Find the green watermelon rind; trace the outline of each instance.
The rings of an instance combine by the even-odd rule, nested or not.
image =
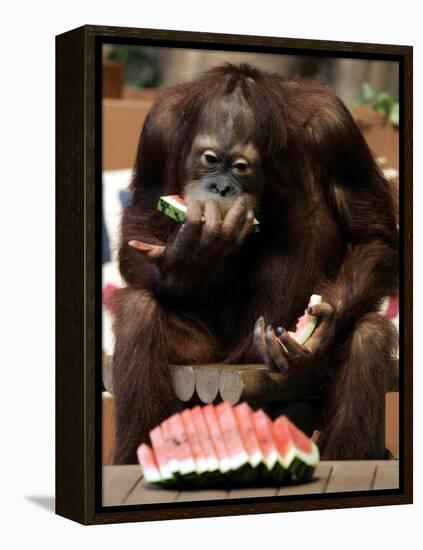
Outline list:
[[[302,345],[304,345],[313,333],[317,325],[318,321],[318,317],[309,316],[311,317],[308,322],[306,326],[300,334],[295,336],[294,337],[295,333],[290,334]],[[322,303],[322,295],[312,295],[310,299],[309,306],[317,305]]]
[[[217,477],[218,470],[212,471],[204,471],[201,467],[200,469],[194,464],[189,470],[185,469],[185,472],[181,472],[180,466],[178,470],[173,470],[171,477],[163,477],[155,482],[146,480],[150,485],[159,485],[170,489],[173,488],[184,487],[188,485],[193,485],[197,486],[202,485],[206,482],[209,483]]]
[[[315,466],[308,465],[301,460],[296,457],[292,463],[289,469],[289,473],[291,481],[298,482],[311,481],[315,470]]]
[[[167,216],[173,219],[179,223],[183,223],[185,220],[185,213],[183,209],[180,209],[173,205],[168,202],[165,197],[161,197],[157,204],[157,209]]]
[[[212,486],[217,487],[231,486],[272,485],[279,485],[283,483],[292,481],[297,482],[311,480],[317,464],[313,462],[308,458],[306,460],[295,453],[287,468],[284,463],[280,456],[271,469],[262,461],[254,469],[248,461],[241,466],[236,470],[230,470],[224,473],[219,470],[213,473],[209,472],[202,474],[193,473],[184,475],[179,474],[175,474],[172,480],[163,480],[154,484],[170,489],[204,488]]]
[[[314,442],[311,442],[312,448],[311,453],[305,453],[292,444],[287,454],[283,458],[278,452],[279,458],[279,462],[281,466],[289,475],[293,481],[305,481],[311,479],[316,467],[320,460],[320,456],[318,448]]]
[[[208,464],[206,458],[205,460],[204,458],[199,461],[197,459],[196,464],[196,466],[195,471],[197,475],[204,475],[209,472],[210,472]]]
[[[230,469],[223,473],[219,470],[199,474],[195,470],[189,473],[183,474],[176,471],[171,479],[157,481],[149,484],[171,489],[203,488],[211,486],[239,486],[255,484],[260,485],[268,484],[272,485],[287,482],[304,482],[312,479],[315,469],[319,462],[319,452],[316,444],[312,442],[312,449],[311,453],[305,453],[293,445],[283,458],[278,452],[276,460],[272,460],[270,466],[263,461],[253,467],[248,459],[236,469]]]
[[[260,486],[280,486],[282,483],[311,481],[316,467],[307,465],[296,457],[288,470],[284,469],[280,463],[276,463],[273,469],[269,470],[263,462],[255,468],[251,468],[250,464],[246,464],[237,471],[229,471],[223,474],[219,471],[214,474],[205,473],[207,474],[177,475],[171,480],[163,480],[153,483],[148,483],[151,485],[160,486],[164,488],[177,490],[215,487]]]

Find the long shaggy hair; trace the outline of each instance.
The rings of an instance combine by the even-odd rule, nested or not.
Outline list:
[[[336,309],[337,337],[324,359],[328,383],[326,390],[327,414],[327,451],[332,458],[371,456],[371,433],[359,444],[357,435],[366,421],[377,414],[376,395],[382,398],[379,381],[383,376],[384,362],[395,338],[387,327],[381,329],[379,320],[364,316],[378,310],[383,298],[396,290],[398,269],[398,236],[394,198],[367,145],[348,110],[327,85],[298,79],[285,79],[245,65],[228,65],[207,72],[194,81],[164,89],[149,112],[142,129],[131,187],[134,196],[122,217],[122,239],[119,257],[121,274],[129,287],[116,294],[114,381],[117,404],[117,434],[116,463],[134,459],[135,446],[148,437],[148,430],[177,407],[171,386],[168,362],[200,362],[211,361],[246,362],[261,361],[252,338],[253,326],[259,316],[264,315],[267,322],[292,330],[311,294],[317,292]],[[182,194],[186,183],[186,164],[193,142],[207,114],[219,113],[220,105],[235,89],[254,115],[254,123],[234,129],[254,144],[260,155],[264,176],[264,188],[259,215],[260,233],[250,236],[243,246],[222,265],[209,265],[212,282],[203,284],[196,292],[184,292],[184,278],[178,273],[182,299],[176,301],[156,262],[128,246],[130,239],[161,245],[171,242],[180,226],[156,210],[158,198],[163,195]],[[363,412],[356,410],[357,419],[351,413],[334,427],[344,391],[359,392],[367,385],[372,399]],[[366,335],[371,330],[372,320],[381,342],[370,359],[354,335],[365,322]],[[370,373],[355,371],[351,359],[368,362]],[[331,434],[343,431],[343,444],[337,447]],[[188,269],[184,275],[188,288],[195,286]]]

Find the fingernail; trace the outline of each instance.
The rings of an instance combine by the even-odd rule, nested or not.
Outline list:
[[[257,327],[262,324],[264,323],[264,317],[262,316],[260,316],[257,320],[255,324],[255,327]]]
[[[286,330],[282,327],[280,326],[278,327],[277,327],[276,331],[275,331],[278,336],[281,336],[285,331]]]
[[[247,217],[249,220],[253,220],[254,218],[254,211],[251,209],[249,209],[247,213]]]
[[[271,324],[269,324],[266,328],[266,332],[271,333],[269,332],[273,332],[273,328]]]

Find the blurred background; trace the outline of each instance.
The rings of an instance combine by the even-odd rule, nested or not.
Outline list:
[[[103,220],[103,350],[105,361],[113,354],[112,313],[108,306],[108,300],[115,289],[122,285],[116,261],[119,241],[120,212],[130,197],[127,187],[130,180],[140,134],[145,117],[161,87],[193,79],[209,68],[228,62],[233,63],[247,62],[259,68],[288,77],[297,76],[312,79],[331,85],[350,110],[390,184],[398,188],[399,150],[398,128],[400,115],[398,103],[399,87],[399,67],[397,62],[304,56],[283,55],[137,46],[103,45],[103,52]],[[398,457],[398,394],[391,393],[386,395],[386,447]],[[111,392],[103,391],[103,463],[109,463],[113,438],[113,400]],[[396,296],[386,299],[383,313],[398,326],[398,300]],[[105,379],[105,389],[111,384]]]
[[[132,167],[137,142],[144,117],[156,95],[158,88],[193,79],[212,67],[228,62],[235,63],[246,62],[265,70],[285,76],[299,76],[318,80],[332,86],[337,94],[355,114],[364,126],[378,124],[397,127],[399,121],[398,100],[398,63],[391,62],[319,57],[229,52],[134,46],[105,45],[103,51],[104,141],[103,162],[106,170]],[[389,162],[398,164],[397,135],[385,129],[386,137],[379,133],[376,139],[371,139],[376,155],[383,153]],[[125,135],[119,135],[122,127]],[[391,138],[388,144],[388,134]]]

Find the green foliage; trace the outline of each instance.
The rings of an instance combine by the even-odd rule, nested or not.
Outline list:
[[[116,61],[123,65],[125,74],[125,83],[131,86],[138,87],[145,87],[150,88],[160,86],[161,78],[158,60],[149,48],[137,46],[122,46],[116,45],[111,48],[107,54],[108,59]]]
[[[389,120],[395,126],[399,126],[399,104],[392,95],[386,92],[381,92],[377,95],[366,81],[361,86],[358,99],[353,102],[350,109],[353,111],[360,105],[367,105],[379,113],[387,120]]]
[[[365,83],[362,83],[360,97],[362,101],[363,102],[367,102],[373,100],[375,96],[375,92],[373,90],[367,82],[363,82]]]
[[[394,126],[399,126],[399,115],[400,117],[399,108],[399,104],[397,101],[393,106],[391,111],[390,116],[391,121]]]

